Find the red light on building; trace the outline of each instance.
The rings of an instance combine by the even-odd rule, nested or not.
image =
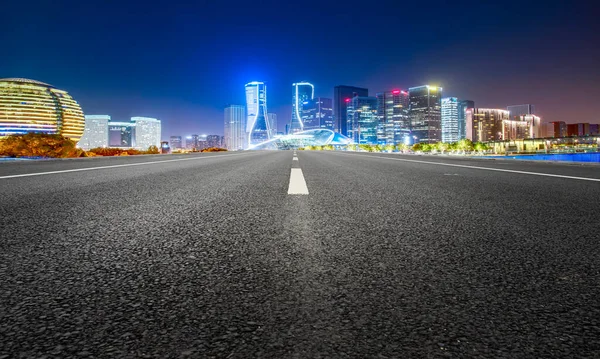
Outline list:
[[[392,93],[394,94],[398,94],[402,91],[398,90],[393,90]]]
[[[350,102],[350,100],[351,99],[347,98],[346,97],[345,102],[349,103],[347,102]]]

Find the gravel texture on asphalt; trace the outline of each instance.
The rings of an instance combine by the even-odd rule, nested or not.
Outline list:
[[[598,178],[600,168],[546,164],[512,163],[406,156],[298,151],[299,161],[292,161],[292,151],[199,155],[191,160],[0,180],[0,358],[42,357],[353,358],[418,358],[441,357],[474,358],[600,358],[600,218],[596,202],[600,195],[600,183],[389,160],[384,157],[401,158]],[[179,158],[175,156],[0,164],[0,175],[28,173]],[[290,167],[301,167],[310,195],[287,195]]]

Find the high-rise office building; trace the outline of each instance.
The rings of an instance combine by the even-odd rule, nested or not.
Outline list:
[[[377,105],[379,121],[378,130],[378,143],[387,144],[407,143],[406,138],[410,136],[410,123],[408,115],[409,103],[408,91],[396,90],[391,91],[383,92],[377,94]]]
[[[78,143],[79,147],[85,150],[96,148],[108,147],[109,143],[109,124],[111,117],[107,115],[85,115],[85,128],[82,136]]]
[[[206,138],[206,144],[208,148],[213,147],[219,148],[221,145],[221,136],[219,135],[208,135]]]
[[[270,139],[271,131],[269,121],[267,121],[267,90],[266,85],[262,82],[251,82],[245,85],[246,95],[247,119],[247,124],[246,131],[248,134],[248,144],[249,146],[263,142]]]
[[[460,139],[459,120],[459,100],[455,97],[447,97],[441,99],[441,110],[442,132],[442,142],[456,142]]]
[[[155,146],[160,148],[161,136],[161,121],[157,119],[153,118],[143,117],[132,117],[131,120],[135,125],[135,142],[134,146],[143,150],[147,150],[151,146]]]
[[[274,113],[268,113],[267,116],[269,122],[270,132],[270,138],[274,138],[277,133],[278,122],[277,121],[277,115]]]
[[[224,119],[224,126],[225,148],[231,151],[242,150],[247,148],[246,125],[246,108],[242,105],[231,105],[225,108]]]
[[[511,119],[516,116],[531,115],[535,113],[535,106],[530,104],[524,104],[520,105],[515,105],[507,106],[507,110]]]
[[[333,108],[334,114],[335,130],[343,135],[348,135],[347,120],[347,105],[354,96],[364,97],[368,97],[368,89],[350,86],[339,85],[334,87],[334,99]]]
[[[409,89],[409,97],[410,103],[409,114],[411,125],[412,134],[414,142],[435,143],[442,140],[441,121],[441,99],[443,89],[440,87],[425,85],[427,86],[414,87]]]
[[[498,109],[468,108],[466,116],[466,138],[474,142],[481,142],[498,141],[502,140],[504,136],[503,131],[503,121],[509,121],[509,111]]]
[[[466,139],[466,113],[467,109],[475,107],[474,101],[468,100],[458,100],[458,130],[459,136],[458,140]]]
[[[304,128],[304,124],[302,118],[303,109],[304,105],[309,103],[309,101],[314,99],[314,85],[306,82],[293,83],[292,113],[292,119],[290,125],[290,129],[291,133],[296,133],[302,131]]]
[[[172,150],[181,149],[183,148],[182,137],[180,136],[170,136],[169,146]]]
[[[319,97],[305,102],[301,115],[304,125],[304,130],[316,129],[320,128],[332,130],[334,129],[333,111],[333,103],[332,99]]]
[[[377,97],[366,97],[356,96],[346,100],[348,104],[347,107],[347,123],[348,135],[356,144],[377,144],[377,130],[379,122],[379,118],[377,114]]]
[[[196,134],[192,134],[191,136],[186,137],[186,147],[188,150],[192,150],[196,149],[196,151],[199,147],[200,140],[200,136]]]

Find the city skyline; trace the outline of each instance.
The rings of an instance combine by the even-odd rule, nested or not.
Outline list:
[[[591,44],[598,42],[598,25],[593,18],[592,4],[553,2],[542,7],[508,0],[501,5],[477,3],[455,7],[436,2],[427,5],[427,27],[419,16],[408,16],[400,28],[388,20],[396,13],[422,14],[425,4],[386,4],[386,12],[374,12],[362,17],[352,0],[342,8],[333,3],[322,3],[316,15],[306,6],[290,12],[291,4],[275,3],[260,10],[261,27],[254,26],[258,9],[242,3],[238,6],[211,4],[207,7],[168,3],[140,13],[132,23],[125,14],[140,7],[138,2],[132,1],[121,4],[81,5],[69,8],[42,3],[32,7],[27,25],[16,18],[6,18],[6,27],[15,30],[3,39],[5,53],[0,70],[0,77],[22,77],[40,80],[68,90],[80,103],[86,115],[109,113],[114,119],[125,119],[137,115],[154,117],[163,120],[164,139],[171,135],[197,132],[222,133],[222,110],[226,105],[243,103],[244,95],[239,89],[241,84],[257,80],[266,82],[270,90],[270,111],[278,115],[279,131],[289,122],[292,111],[289,95],[291,84],[304,79],[316,85],[315,97],[333,98],[333,87],[342,84],[368,88],[373,94],[395,88],[404,89],[426,83],[443,87],[447,96],[470,99],[487,108],[504,108],[509,104],[533,103],[545,123],[555,121],[599,121],[591,104],[600,94],[596,86],[600,76],[595,68],[600,59],[600,50]],[[39,30],[50,28],[56,37],[80,44],[78,48],[58,48],[34,41]],[[375,45],[396,39],[400,30],[403,41],[389,50]],[[370,51],[352,52],[357,41],[374,44]],[[241,34],[249,30],[262,40],[258,43],[246,42]],[[346,25],[348,19],[357,19],[351,36]],[[19,13],[18,5],[6,4],[6,12]],[[212,35],[215,28],[221,30],[220,40]],[[341,55],[356,52],[350,62]],[[291,28],[287,25],[291,20],[299,25]],[[251,50],[254,56],[238,56]],[[302,49],[290,57],[291,50]],[[277,14],[290,14],[284,19]]]

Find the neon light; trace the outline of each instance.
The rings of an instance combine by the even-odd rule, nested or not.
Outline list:
[[[395,90],[391,92],[394,94],[398,94],[402,91],[398,90]]]

